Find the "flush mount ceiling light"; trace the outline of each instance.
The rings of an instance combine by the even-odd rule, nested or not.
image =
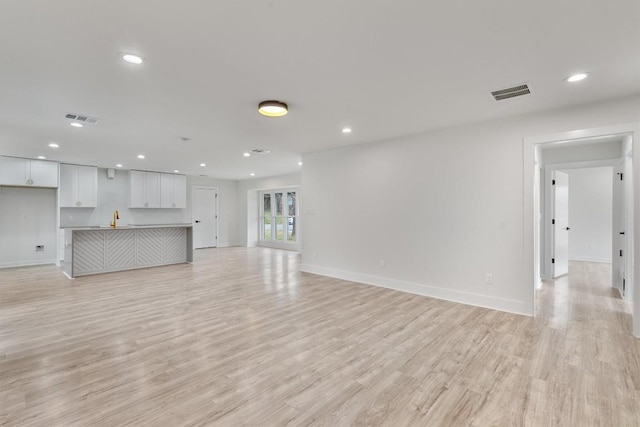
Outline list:
[[[122,168],[124,166],[121,164],[116,164],[115,166],[118,168]]]
[[[565,79],[568,82],[572,83],[581,81],[587,78],[589,73],[584,72],[582,73],[578,73],[570,76]]]
[[[250,173],[250,176],[253,176],[251,177],[255,176],[255,173],[251,172],[253,173]]]
[[[139,56],[133,54],[127,53],[121,53],[120,55],[123,60],[128,63],[136,65],[139,65],[143,63],[143,58]]]
[[[342,129],[342,133],[343,133],[347,134],[352,132],[352,129],[348,127],[346,127]]]
[[[179,170],[175,169],[177,170],[172,171],[175,173],[179,173]]]
[[[299,166],[302,166],[303,164],[302,160],[301,162],[300,160],[298,163]]]
[[[84,126],[80,123],[76,122],[71,122],[70,125],[77,128],[81,128]]]
[[[202,167],[206,167],[206,164],[205,163],[201,163],[200,166]]]
[[[41,155],[36,157],[39,159],[46,159],[46,157]]]
[[[286,115],[288,112],[288,108],[287,104],[279,101],[273,100],[268,100],[260,103],[258,109],[259,113],[265,116],[270,117],[280,117]]]
[[[141,154],[140,154],[136,157],[139,159],[145,159],[145,155]]]
[[[245,157],[250,157],[251,155],[252,154],[248,152],[244,152],[243,155]]]
[[[50,143],[48,146],[52,148],[59,148],[59,145],[56,143]]]

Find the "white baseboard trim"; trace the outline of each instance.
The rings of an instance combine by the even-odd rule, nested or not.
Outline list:
[[[532,308],[526,306],[524,302],[520,301],[472,293],[428,285],[370,275],[334,269],[325,267],[306,264],[300,265],[300,271],[380,287],[448,301],[458,303],[502,311],[522,315],[529,316],[533,315]]]
[[[609,259],[604,259],[606,260],[601,259],[583,258],[570,258],[569,261],[591,262],[598,263],[607,263],[611,264],[613,260]]]
[[[0,268],[6,268],[25,267],[43,265],[47,265],[52,264],[57,265],[55,258],[50,260],[35,261],[21,262],[12,262],[0,263]]]

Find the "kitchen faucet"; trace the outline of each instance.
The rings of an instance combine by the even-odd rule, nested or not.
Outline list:
[[[119,218],[119,214],[117,210],[114,210],[113,215],[113,220],[110,224],[111,227],[116,228],[117,226],[117,221]]]

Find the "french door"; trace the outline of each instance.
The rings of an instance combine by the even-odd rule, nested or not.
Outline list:
[[[290,245],[297,245],[299,228],[298,219],[299,212],[298,201],[298,189],[284,189],[278,190],[261,191],[260,195],[260,243],[266,245],[274,244],[275,246]]]

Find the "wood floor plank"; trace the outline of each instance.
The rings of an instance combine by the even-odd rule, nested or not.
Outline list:
[[[640,425],[640,341],[631,336],[630,304],[618,298],[609,285],[610,265],[572,261],[569,275],[544,284],[537,294],[537,314],[530,318],[299,272],[297,253],[263,248],[229,248],[196,251],[194,263],[68,279],[54,266],[0,269],[0,425],[93,425],[336,426],[357,425],[420,426],[495,426]]]

